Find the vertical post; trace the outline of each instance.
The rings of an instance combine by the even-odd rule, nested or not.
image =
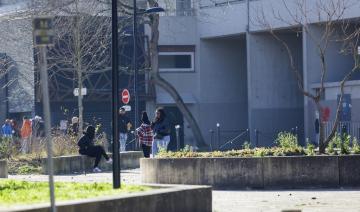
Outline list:
[[[214,134],[214,130],[210,129],[209,131],[210,133],[210,137],[211,135],[210,140],[210,149],[212,153],[213,150],[213,146]]]
[[[180,149],[180,137],[179,132],[180,134],[179,130],[180,132],[180,125],[176,125],[175,127],[176,131],[176,135],[177,145],[177,151],[181,150]]]
[[[295,127],[295,132],[298,143],[299,141],[298,130],[298,126]]]
[[[217,134],[217,149],[219,149],[220,143],[220,123],[218,123],[216,124],[217,130],[216,129]]]
[[[134,77],[134,117],[135,121],[134,119],[135,130],[138,126],[138,104],[138,100],[137,77],[138,73],[137,66],[137,7],[136,0],[133,0],[133,58],[132,63],[133,61]]]
[[[259,132],[256,128],[255,130],[255,147],[258,147],[258,144]]]
[[[117,4],[117,0],[112,0],[112,102],[112,121],[113,126],[112,130],[113,138],[113,146],[112,144],[113,150],[113,188],[120,188],[120,164],[119,143],[118,120],[118,106],[119,102],[118,83],[118,25]]]
[[[46,51],[46,46],[39,46],[40,59],[39,63],[40,65],[40,69],[41,85],[43,96],[43,109],[44,113],[45,129],[45,136],[47,147],[47,156],[48,156],[47,160],[47,164],[49,172],[49,182],[50,192],[51,210],[52,212],[56,212],[55,201],[54,189],[53,170],[52,149],[51,132],[51,128],[50,105],[49,101],[48,80],[47,66]]]

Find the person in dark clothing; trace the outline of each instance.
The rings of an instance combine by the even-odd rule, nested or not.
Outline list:
[[[73,118],[72,116],[71,123],[69,131],[69,134],[77,137],[78,135],[79,122],[79,118],[75,116]]]
[[[35,137],[44,137],[45,135],[44,122],[40,116],[35,116],[33,120],[32,121],[32,135]]]
[[[130,129],[132,126],[130,120],[126,115],[126,112],[124,107],[121,107],[119,110],[119,117],[118,121],[119,135],[120,148],[120,152],[126,151],[126,143],[128,135],[127,134]]]
[[[78,144],[79,148],[79,152],[81,155],[85,155],[91,157],[95,157],[95,162],[93,172],[101,172],[101,169],[99,169],[98,165],[100,161],[102,156],[105,158],[107,163],[111,163],[112,159],[107,155],[103,147],[98,145],[94,145],[95,132],[95,128],[91,125],[87,127],[86,131],[83,136],[79,139]]]
[[[143,151],[144,155],[145,158],[149,158],[150,156],[151,149],[154,138],[153,135],[153,131],[151,128],[150,122],[148,118],[147,114],[144,110],[142,113],[142,117],[141,119],[142,123],[140,127],[136,129],[136,133],[139,139],[139,142]]]
[[[152,154],[154,158],[160,149],[164,149],[166,152],[169,143],[170,141],[170,124],[166,118],[166,116],[165,112],[163,108],[159,108],[156,110],[156,114],[154,122],[151,124],[154,134],[154,142],[152,146]]]

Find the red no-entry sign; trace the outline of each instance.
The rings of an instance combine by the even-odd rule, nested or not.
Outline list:
[[[121,96],[122,94],[122,101],[124,104],[128,104],[130,100],[130,94],[128,90],[126,89],[123,90]]]

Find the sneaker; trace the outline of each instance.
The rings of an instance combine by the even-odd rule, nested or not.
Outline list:
[[[102,170],[97,167],[96,166],[93,170],[93,172],[97,173],[102,172],[100,171]]]
[[[106,162],[106,163],[111,164],[112,162],[112,158],[109,158]]]

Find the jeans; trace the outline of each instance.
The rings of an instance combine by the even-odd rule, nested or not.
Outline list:
[[[127,133],[119,133],[120,150],[120,152],[122,152],[126,151],[126,145],[127,137]]]
[[[165,136],[161,139],[154,139],[154,141],[152,147],[152,157],[155,157],[159,151],[160,149],[164,149],[166,152],[169,143],[170,141],[170,136],[168,135],[169,136]]]
[[[149,146],[145,145],[146,144],[141,144],[141,145],[143,152],[145,158],[149,158],[150,156],[151,148],[153,147]]]
[[[90,157],[95,157],[94,169],[96,166],[97,168],[101,158],[102,155],[106,160],[109,160],[109,156],[106,153],[103,147],[98,145],[94,146],[90,146],[84,151],[79,152],[80,154],[89,156]]]

